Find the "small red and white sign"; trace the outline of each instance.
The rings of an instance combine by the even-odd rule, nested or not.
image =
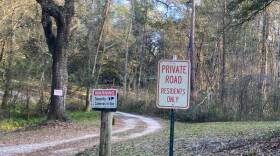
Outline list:
[[[92,94],[92,96],[91,105],[93,109],[116,109],[117,107],[117,90],[115,89],[93,89]]]
[[[176,109],[188,109],[189,107],[190,91],[190,62],[187,60],[160,60],[158,64],[158,71],[157,92],[157,105],[159,108]]]

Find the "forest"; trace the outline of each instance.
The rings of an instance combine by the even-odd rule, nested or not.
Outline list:
[[[173,138],[175,155],[280,155],[280,18],[280,0],[274,0],[0,0],[0,155],[88,155],[115,156],[137,155],[142,156],[167,155],[173,152]],[[190,68],[182,65],[174,66],[166,64],[161,70],[167,74],[166,81],[171,86],[179,85],[187,79],[180,76],[176,77],[170,73],[189,74],[190,104],[189,109],[162,109],[157,107],[158,101],[157,93],[161,60],[176,60],[190,63]],[[109,93],[117,97],[117,109],[115,113],[101,112],[92,110],[94,89],[116,89]],[[183,89],[165,88],[161,91],[165,94],[185,94],[189,90]],[[113,143],[101,143],[103,136],[108,137]],[[108,120],[107,124],[108,128],[104,128],[104,120]],[[175,113],[175,127],[174,122],[173,113]],[[111,114],[105,118],[105,113]],[[111,96],[109,100],[116,99]]]
[[[171,61],[175,54],[178,60],[191,60],[190,81],[191,94],[189,110],[175,110],[176,121],[185,122],[248,121],[279,121],[280,109],[280,1],[276,0],[0,0],[0,114],[0,131],[12,131],[30,124],[37,124],[43,121],[73,121],[73,113],[88,114],[91,110],[91,91],[95,88],[113,88],[118,89],[118,110],[133,113],[168,119],[168,111],[157,108],[156,104],[158,71],[158,61],[166,59]],[[53,95],[57,90],[61,91],[61,96]],[[178,72],[185,72],[182,67]]]

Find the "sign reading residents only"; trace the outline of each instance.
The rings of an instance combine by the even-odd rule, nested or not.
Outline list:
[[[190,62],[186,60],[160,60],[158,64],[158,68],[157,95],[157,105],[159,108],[180,109],[188,109],[189,107],[190,91]]]
[[[108,110],[115,111],[117,108],[117,90],[115,89],[93,89],[92,94],[91,105],[94,110]]]

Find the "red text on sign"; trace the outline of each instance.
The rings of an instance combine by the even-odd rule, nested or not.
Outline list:
[[[182,82],[182,76],[166,76],[165,81],[166,83],[175,84],[181,84]]]
[[[169,65],[162,65],[162,71],[160,72],[165,73],[180,73],[187,74],[187,66],[183,66]]]
[[[186,94],[185,89],[179,88],[161,88],[161,92],[159,93],[164,94],[185,94],[185,92]]]
[[[177,102],[179,98],[180,97],[168,96],[167,97],[167,102]]]
[[[94,90],[93,95],[96,96],[116,96],[116,91],[114,90]]]

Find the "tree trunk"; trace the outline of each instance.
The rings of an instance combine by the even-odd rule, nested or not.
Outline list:
[[[92,79],[93,81],[96,74],[96,66],[98,62],[98,57],[101,44],[101,43],[103,36],[105,25],[106,20],[108,15],[111,2],[111,0],[106,0],[105,3],[104,8],[103,6],[102,19],[99,21],[98,22],[99,26],[98,27],[96,30],[97,33],[95,34],[93,38],[95,43],[93,48],[95,49],[95,55],[93,59],[91,57],[87,58],[89,59],[88,62],[91,71],[90,75],[90,79],[92,80],[88,80],[86,94],[86,104],[85,111],[89,112],[91,108],[90,103],[90,92],[91,88],[95,87],[98,83],[98,78],[95,79],[95,83],[94,85]],[[89,56],[93,56],[91,55],[92,51],[89,49],[92,49],[91,46],[92,43],[88,42],[88,45],[87,45],[89,53]],[[101,6],[100,2],[97,6]],[[94,30],[89,30],[92,31]],[[92,63],[93,62],[93,65]]]
[[[96,39],[97,41],[95,48],[96,48],[95,50],[96,54],[94,58],[94,62],[91,75],[92,79],[93,79],[95,75],[97,62],[98,54],[100,49],[101,41],[103,37],[103,35],[105,24],[109,11],[111,0],[106,0],[105,3],[105,5],[103,9],[102,20],[100,22],[99,28],[98,30]]]
[[[4,54],[6,43],[6,41],[2,41],[1,44],[2,42],[1,49],[0,58],[0,62],[2,62]]]
[[[277,39],[278,37],[277,41],[278,45],[277,51],[278,49],[277,58],[277,72],[276,77],[277,81],[276,79],[277,83],[277,87],[280,88],[279,84],[280,86],[280,41],[279,37],[280,33],[280,28],[278,28],[278,35]]]
[[[69,0],[65,2],[64,6],[59,6],[52,0],[36,0],[40,5],[42,9],[42,25],[44,30],[49,51],[52,55],[52,78],[51,97],[51,101],[49,105],[48,116],[48,120],[59,120],[64,121],[67,119],[64,114],[65,108],[65,103],[67,91],[68,76],[67,65],[68,57],[67,53],[69,32],[71,20],[74,14],[74,0]],[[53,31],[52,21],[51,17],[53,17],[56,24],[57,31],[55,34]],[[54,90],[61,90],[63,95],[54,95]]]
[[[200,82],[200,86],[197,86],[198,91],[199,90],[204,89],[206,89],[206,85],[205,85],[203,77],[203,73],[202,69],[203,69],[204,58],[203,54],[202,49],[204,42],[205,37],[204,36],[206,35],[202,34],[201,39],[201,41],[199,45],[200,45],[198,49],[197,50],[197,77],[196,75],[197,79],[197,82]]]
[[[44,97],[45,85],[44,81],[45,79],[45,72],[43,71],[41,75],[40,82],[39,90],[40,98],[38,102],[38,109],[41,114],[44,114],[45,113],[44,104],[45,103],[44,99],[45,95]]]
[[[224,115],[226,113],[227,109],[226,103],[224,102],[225,94],[225,84],[226,68],[225,66],[226,62],[226,34],[225,30],[226,22],[225,24],[226,18],[226,13],[227,3],[228,2],[224,1],[223,15],[222,28],[222,50],[221,61],[221,65],[220,82],[220,102],[222,106]]]
[[[11,42],[10,47],[11,45],[10,49],[9,54],[8,52],[7,65],[5,66],[4,81],[4,94],[2,100],[2,106],[1,104],[2,109],[7,109],[8,105],[8,101],[9,101],[11,94],[10,96],[11,88],[11,71],[12,73],[11,69],[13,58],[13,50],[11,48],[13,46]]]
[[[131,18],[130,24],[129,26],[127,35],[126,40],[126,44],[125,59],[125,72],[123,84],[124,90],[124,95],[125,99],[124,104],[126,104],[127,98],[127,87],[128,71],[128,61],[129,51],[129,47],[128,40],[131,32],[132,26],[132,16]],[[131,11],[132,13],[134,9],[133,8],[133,4],[131,5],[132,7]],[[133,3],[133,1],[130,2]]]
[[[26,119],[29,120],[30,116],[30,89],[28,85],[27,83],[27,85],[26,88],[27,86],[26,91],[26,109],[25,107],[26,115]]]
[[[190,85],[191,91],[191,96],[194,102],[197,98],[196,83],[196,61],[195,46],[194,42],[195,38],[195,19],[196,17],[195,4],[194,0],[192,2],[192,17],[191,26],[190,35],[189,46],[189,50],[188,57],[191,63],[191,70],[190,72],[191,76],[190,80],[191,86]]]
[[[143,66],[145,54],[146,48],[146,23],[148,10],[147,6],[148,8],[147,0],[143,0],[144,6],[144,10],[142,16],[143,14],[143,21],[140,21],[142,29],[141,39],[140,44],[141,42],[141,51],[139,57],[139,73],[138,77],[137,92],[139,92],[141,88],[141,86],[143,79],[144,75],[143,68],[145,66]]]
[[[267,82],[266,78],[267,74],[267,49],[267,40],[269,33],[268,13],[266,9],[265,10],[263,15],[263,19],[262,36],[262,41],[261,56],[260,79],[261,81],[260,90],[262,93],[262,98],[260,101],[260,103],[258,109],[258,113],[259,119],[261,119],[263,115],[263,107],[265,104],[267,100]]]
[[[7,39],[9,40],[8,43],[9,53],[8,51],[7,64],[5,65],[4,78],[4,94],[2,100],[2,106],[1,104],[2,109],[6,109],[11,107],[8,107],[8,102],[10,98],[11,94],[12,80],[11,82],[12,76],[12,65],[14,57],[14,44],[15,40],[14,23],[14,12],[12,13],[11,22],[11,27],[10,25],[11,32],[10,37]],[[3,49],[4,51],[4,46],[3,45]],[[5,52],[3,51],[2,51],[3,54]],[[11,3],[13,3],[12,1]],[[13,4],[12,5],[13,7]]]
[[[85,110],[86,112],[90,112],[91,108],[90,103],[90,87],[87,87],[86,92],[86,105]]]
[[[240,108],[239,110],[240,118],[238,119],[243,120],[246,116],[247,118],[247,113],[246,115],[245,110],[247,103],[244,102],[244,97],[246,97],[247,86],[248,85],[244,86],[242,81],[246,81],[244,80],[242,80],[245,66],[245,55],[247,51],[247,38],[246,31],[245,29],[244,38],[244,43],[243,50],[241,54],[240,63],[240,67],[241,69],[239,70],[238,77],[240,78],[239,83],[240,85],[241,83],[240,88],[241,88],[240,93],[238,99],[239,97],[239,108]]]
[[[64,120],[66,119],[64,115],[65,107],[65,98],[67,91],[67,79],[68,75],[67,70],[67,56],[63,57],[55,54],[54,56],[53,54],[52,76],[52,88],[51,101],[48,114],[48,119],[52,120],[52,119],[56,120],[56,119],[60,120]],[[54,95],[54,90],[62,90],[62,96],[58,95]],[[59,53],[66,53],[65,51],[61,49],[63,51],[56,51]]]

